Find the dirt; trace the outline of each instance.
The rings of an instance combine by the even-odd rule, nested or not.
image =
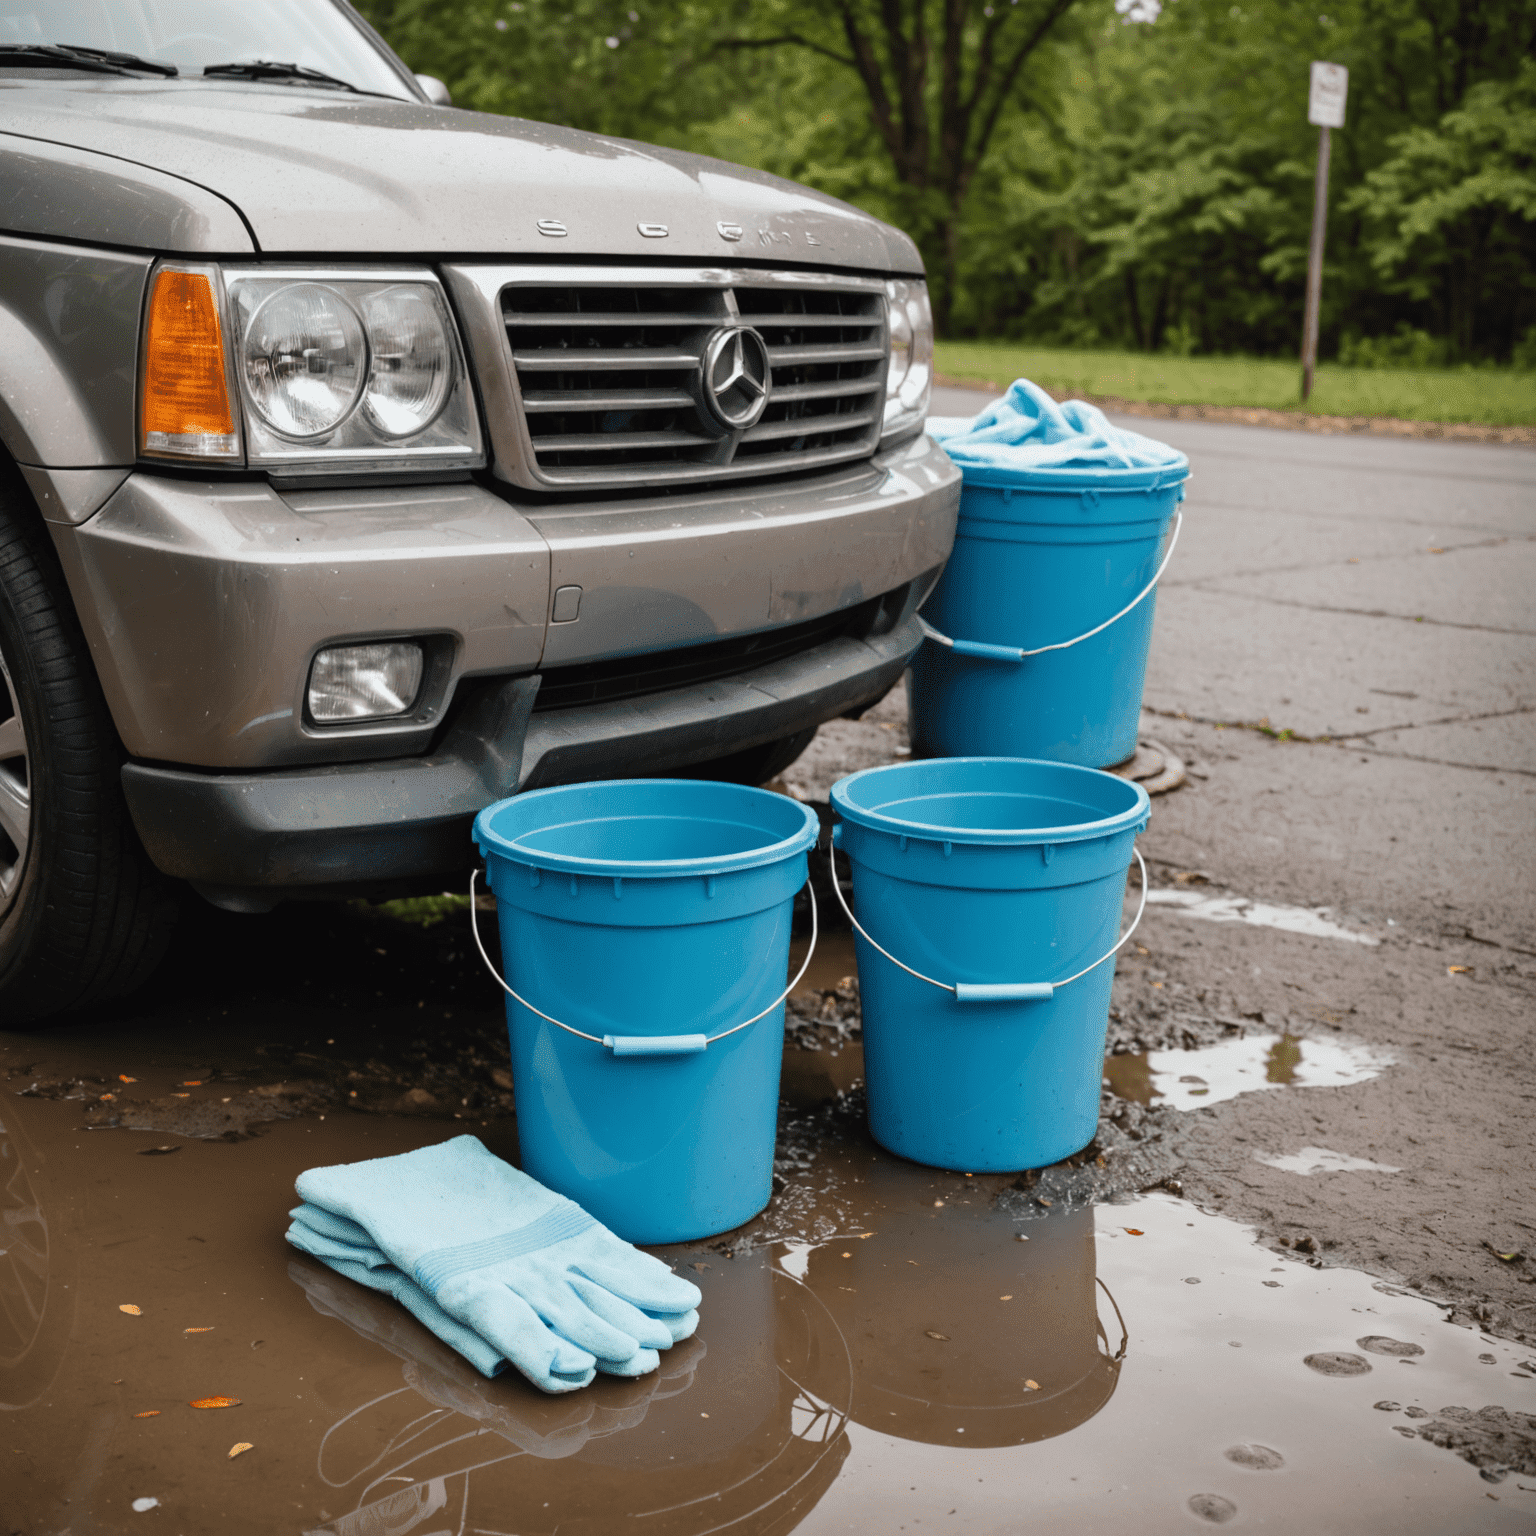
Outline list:
[[[1424,421],[1380,416],[1349,416],[1260,408],[1137,401],[1115,396],[1085,395],[1048,391],[1056,400],[1081,399],[1117,415],[1163,420],[1234,424],[1336,435],[1354,435],[1526,446],[1536,443],[1536,426],[1496,426],[1473,423]],[[1001,394],[1007,386],[990,381],[935,375],[935,383],[944,388]]]

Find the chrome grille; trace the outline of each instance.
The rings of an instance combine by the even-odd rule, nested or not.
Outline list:
[[[879,281],[797,274],[677,272],[638,275],[630,268],[605,281],[588,267],[577,281],[561,281],[546,268],[537,281],[506,283],[499,301],[525,430],[527,483],[554,487],[615,488],[779,474],[863,457],[875,451],[882,423],[887,347],[884,295]],[[766,342],[771,381],[768,405],[757,423],[736,432],[719,425],[702,397],[701,358],[710,337],[723,325],[750,325]]]

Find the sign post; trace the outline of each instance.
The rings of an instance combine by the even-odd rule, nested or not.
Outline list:
[[[1320,129],[1315,184],[1314,206],[1309,251],[1302,350],[1302,402],[1306,401],[1312,390],[1317,354],[1321,284],[1325,236],[1330,150],[1330,128],[1343,128],[1348,84],[1348,68],[1336,64],[1314,61],[1311,66],[1308,121]]]

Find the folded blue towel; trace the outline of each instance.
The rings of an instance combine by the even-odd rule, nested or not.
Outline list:
[[[545,1391],[567,1391],[586,1384],[593,1369],[624,1376],[644,1374],[658,1366],[656,1351],[692,1334],[697,1325],[698,1289],[655,1259],[619,1239],[577,1206],[490,1154],[475,1137],[465,1136],[399,1156],[306,1171],[295,1185],[305,1204],[294,1211],[288,1241],[374,1288],[395,1295],[442,1338],[422,1300],[474,1335]]]
[[[1181,465],[1187,461],[1181,452],[1156,440],[1111,424],[1100,409],[1082,401],[1055,402],[1042,388],[1022,378],[974,419],[929,417],[926,429],[961,469],[1057,470],[1067,468],[1152,468]]]

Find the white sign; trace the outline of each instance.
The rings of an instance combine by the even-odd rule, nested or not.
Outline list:
[[[1308,120],[1312,125],[1341,129],[1344,125],[1349,72],[1345,66],[1325,62],[1313,61],[1311,68]]]

